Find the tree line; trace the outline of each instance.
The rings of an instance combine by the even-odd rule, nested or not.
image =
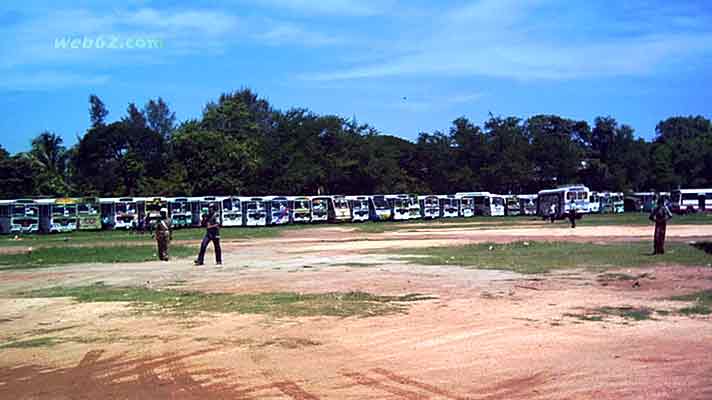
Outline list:
[[[670,190],[679,187],[712,187],[712,122],[702,116],[672,117],[660,122],[651,141],[635,137],[633,128],[608,116],[595,118],[593,124],[552,115],[539,115],[526,119],[491,115],[480,127],[463,116],[453,121],[447,131],[424,132],[413,142],[379,132],[375,127],[333,115],[318,115],[304,108],[278,110],[247,88],[221,96],[204,107],[201,117],[179,123],[163,98],[151,100],[141,108],[130,102],[124,115],[116,122],[107,122],[108,110],[98,96],[89,97],[90,126],[74,146],[66,149],[60,136],[46,131],[33,138],[29,151],[11,155],[0,146],[0,198],[14,198],[44,196],[131,196],[152,195],[183,196],[215,194],[293,194],[436,193],[483,190],[499,193],[529,193],[563,184],[582,183],[595,190],[629,191]]]

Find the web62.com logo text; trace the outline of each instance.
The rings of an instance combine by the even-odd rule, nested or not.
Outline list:
[[[59,37],[54,39],[54,49],[66,49],[70,50],[81,49],[99,49],[122,50],[133,50],[160,49],[164,47],[164,41],[160,38],[134,37],[121,37],[117,35],[99,35],[95,36],[67,37]]]

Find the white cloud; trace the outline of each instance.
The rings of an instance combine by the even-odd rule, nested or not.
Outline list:
[[[678,15],[684,19],[686,30],[670,28],[665,32],[658,23],[655,29],[651,29],[652,21],[658,21],[661,16],[651,15],[634,25],[627,21],[624,25],[612,17],[595,26],[601,30],[578,26],[565,18],[568,13],[590,14],[597,10],[580,9],[582,3],[551,0],[482,0],[459,8],[445,11],[431,22],[430,29],[423,34],[398,38],[397,44],[390,44],[391,56],[376,63],[357,63],[344,69],[302,75],[305,80],[329,81],[389,77],[433,75],[442,76],[482,76],[522,80],[541,79],[574,79],[592,77],[625,76],[639,76],[654,73],[668,66],[678,65],[685,59],[712,52],[712,30],[707,26],[693,31],[695,15]],[[596,20],[606,16],[586,15],[584,19]]]
[[[253,0],[253,2],[259,4],[279,9],[286,9],[292,11],[296,11],[305,14],[335,15],[344,16],[369,16],[383,13],[390,5],[393,1],[385,0],[282,0]]]
[[[4,90],[9,90],[32,91],[36,90],[43,91],[61,89],[69,87],[83,86],[94,87],[103,85],[109,82],[110,78],[106,75],[80,74],[77,73],[54,71],[49,70],[30,73],[24,73],[4,75],[0,77],[0,87]]]
[[[270,24],[271,26],[266,31],[255,34],[254,37],[259,41],[271,45],[281,45],[294,44],[311,47],[337,44],[342,42],[341,38],[316,32],[309,31],[300,26],[289,23],[279,22]]]

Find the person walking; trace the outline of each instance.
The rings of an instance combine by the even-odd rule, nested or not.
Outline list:
[[[672,218],[672,214],[670,210],[667,206],[663,197],[659,195],[657,205],[652,211],[649,217],[651,221],[655,222],[654,241],[654,248],[653,255],[664,254],[664,245],[666,233],[666,229],[667,221]]]
[[[555,203],[553,203],[550,205],[549,212],[550,223],[554,223],[555,221],[556,216],[557,212],[557,204]]]
[[[169,261],[169,243],[172,238],[172,232],[170,222],[167,215],[168,213],[167,207],[160,210],[160,217],[156,223],[154,235],[157,242],[158,254],[160,261]]]
[[[571,228],[575,228],[576,226],[576,220],[578,216],[577,214],[577,210],[576,205],[574,201],[572,201],[570,205],[570,207],[568,215],[571,226]]]
[[[215,254],[216,262],[217,265],[222,265],[219,228],[220,226],[220,219],[214,204],[210,204],[207,214],[203,215],[201,225],[206,227],[206,233],[202,241],[198,257],[194,263],[199,266],[204,264],[204,257],[206,249],[210,242],[213,242]]]

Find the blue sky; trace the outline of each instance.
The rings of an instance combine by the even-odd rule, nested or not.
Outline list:
[[[278,108],[305,107],[322,114],[337,114],[369,123],[383,132],[414,140],[420,131],[447,130],[452,120],[463,115],[480,125],[489,114],[525,117],[546,112],[591,122],[596,116],[609,115],[634,127],[638,136],[652,139],[656,123],[669,116],[694,114],[712,117],[712,1],[628,1],[512,0],[449,1],[333,0],[102,1],[5,0],[0,6],[0,144],[11,152],[27,150],[31,138],[45,129],[57,132],[69,146],[88,128],[88,95],[95,92],[109,106],[109,120],[121,119],[129,102],[144,104],[149,98],[164,97],[182,120],[199,116],[203,106],[221,93],[249,86]],[[137,38],[162,39],[161,49],[55,49],[55,38],[95,38],[100,35],[124,40]]]

